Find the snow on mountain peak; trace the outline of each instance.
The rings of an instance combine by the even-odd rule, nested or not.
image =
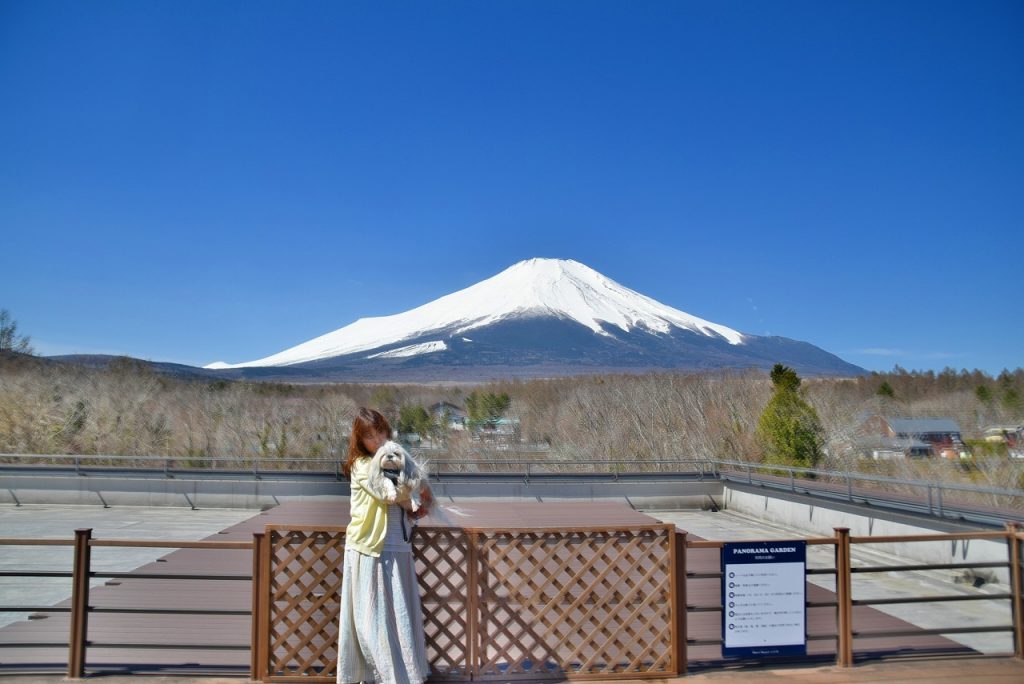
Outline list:
[[[642,326],[653,332],[667,333],[672,326],[686,328],[704,335],[718,334],[733,344],[742,344],[742,335],[733,330],[690,315],[662,304],[621,285],[585,265],[573,260],[535,258],[517,263],[496,276],[462,292],[480,288],[492,303],[490,307],[482,306],[476,311],[490,311],[487,322],[492,322],[513,313],[549,313],[577,321],[599,334],[604,333],[601,323],[611,324],[625,331]],[[459,330],[465,331],[486,323],[475,322]]]
[[[709,336],[721,336],[732,345],[743,344],[743,334],[667,306],[623,286],[581,263],[571,260],[536,258],[516,263],[495,276],[411,310],[391,316],[360,319],[349,325],[264,359],[233,365],[224,364],[217,367],[272,366],[294,364],[372,349],[413,339],[434,331],[453,330],[452,335],[459,335],[504,319],[537,315],[552,315],[576,321],[598,334],[607,335],[602,323],[627,331],[639,327],[651,333],[668,333],[674,326]],[[422,349],[411,349],[411,354],[438,351],[438,346],[424,345]]]

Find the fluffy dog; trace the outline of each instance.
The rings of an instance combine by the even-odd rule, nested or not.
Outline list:
[[[392,441],[387,441],[382,445],[371,459],[368,486],[374,494],[391,502],[408,494],[414,512],[423,505],[420,494],[426,478],[424,466],[416,461],[402,446]]]

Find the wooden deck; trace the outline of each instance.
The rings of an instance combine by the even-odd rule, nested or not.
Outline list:
[[[121,614],[90,614],[87,670],[172,673],[181,672],[248,673],[250,616],[223,616]],[[99,607],[248,610],[252,604],[249,581],[199,581],[129,578],[108,581],[108,585],[91,589],[90,606]],[[466,515],[449,514],[452,521],[481,528],[607,526],[653,523],[653,519],[622,504],[601,502],[574,503],[506,502],[461,503],[458,509]],[[267,524],[334,526],[348,524],[347,502],[291,502],[258,514],[209,538],[221,541],[248,541]],[[252,568],[251,551],[183,549],[171,552],[154,563],[138,568],[135,573],[248,575]],[[67,642],[69,629],[67,613],[40,613],[36,619],[0,628],[1,643]],[[61,670],[67,665],[67,648],[27,648],[0,647],[0,668],[11,670]],[[938,636],[857,640],[856,652],[896,654],[911,648],[942,652],[970,652],[965,647]],[[855,623],[858,630],[914,630],[912,625],[870,608],[856,608]],[[721,634],[719,613],[694,613],[689,616],[689,639],[717,638]],[[698,605],[715,604],[719,595],[718,579],[689,581],[688,603]],[[815,608],[808,611],[808,632],[813,635],[835,632],[835,608]],[[687,568],[692,572],[718,571],[718,550],[690,550]],[[690,647],[691,666],[720,667],[719,646]],[[809,654],[827,657],[835,652],[834,639],[809,641]],[[835,595],[809,584],[810,600],[830,601]],[[102,644],[117,642],[134,644],[133,648],[108,648]],[[206,648],[173,648],[177,644],[198,644]]]

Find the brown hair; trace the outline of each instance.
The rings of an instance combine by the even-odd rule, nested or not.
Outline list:
[[[382,432],[390,438],[392,432],[390,424],[384,416],[378,411],[362,407],[354,420],[350,434],[348,456],[342,467],[342,473],[346,479],[350,478],[351,469],[356,459],[372,455],[363,444],[365,437]]]

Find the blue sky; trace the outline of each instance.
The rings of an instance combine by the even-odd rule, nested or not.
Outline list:
[[[1023,364],[1024,138],[1024,4],[1017,2],[302,2],[62,2],[1,0],[0,10],[0,300],[42,353],[103,352],[197,364],[263,357],[366,316],[394,314],[479,281],[524,258],[574,258],[663,303],[748,333],[805,339],[868,369],[968,367],[995,372]]]

